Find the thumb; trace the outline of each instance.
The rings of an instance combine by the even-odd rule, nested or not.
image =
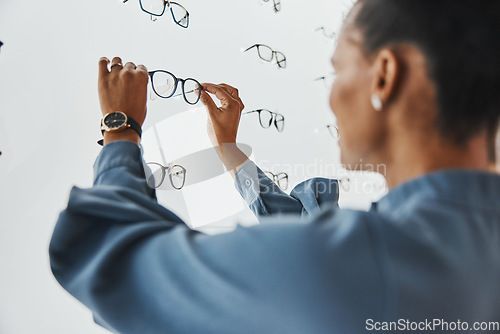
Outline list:
[[[202,89],[200,99],[207,109],[209,114],[211,118],[218,117],[220,111],[219,109],[213,100],[209,95],[208,93],[203,90]]]

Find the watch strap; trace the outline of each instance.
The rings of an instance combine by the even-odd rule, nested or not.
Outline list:
[[[127,115],[127,125],[129,125],[129,127],[138,133],[140,138],[142,137],[142,129],[140,124],[131,117]],[[102,139],[96,142],[103,147],[104,144],[104,140]],[[102,134],[104,135],[105,130],[101,130]]]

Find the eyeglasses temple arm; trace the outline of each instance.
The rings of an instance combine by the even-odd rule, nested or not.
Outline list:
[[[254,110],[252,111],[245,112],[242,114],[248,114],[256,112],[260,112],[262,110]]]
[[[257,47],[257,45],[254,45],[250,47],[243,51],[244,52],[246,52],[255,47]]]

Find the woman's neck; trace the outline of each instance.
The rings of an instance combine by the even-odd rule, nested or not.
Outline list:
[[[471,139],[462,147],[443,140],[439,135],[433,136],[427,134],[424,138],[415,136],[400,136],[399,140],[395,141],[387,155],[387,173],[386,178],[389,189],[393,188],[412,179],[438,170],[455,168],[483,170],[488,172],[487,143],[486,133],[483,133]]]

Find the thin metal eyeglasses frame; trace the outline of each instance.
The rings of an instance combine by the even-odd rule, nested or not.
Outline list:
[[[158,14],[152,13],[148,11],[143,7],[142,2],[143,1],[139,0],[141,9],[149,15],[159,17],[163,15],[166,7],[169,7],[173,19],[176,24],[183,28],[188,28],[189,26],[189,13],[185,7],[176,2],[169,1],[167,0],[163,0],[164,6],[163,10],[161,14]],[[173,10],[171,6],[171,4],[177,5],[183,9],[184,9],[186,13],[185,17],[187,22],[185,26],[180,24],[176,19]],[[128,0],[123,0],[123,4],[124,3],[128,2]]]
[[[328,74],[314,79],[315,82],[322,81],[325,87],[325,88],[330,89],[335,81],[337,76],[335,72],[332,72]]]
[[[350,185],[351,181],[350,178],[346,177],[342,177],[344,178],[338,179],[338,181],[340,185],[344,191],[349,191],[350,189]]]
[[[323,26],[318,28],[317,29],[313,31],[315,32],[322,31],[322,35],[326,38],[331,39],[336,39],[336,33],[334,32],[327,32],[327,29]]]
[[[275,58],[278,66],[281,68],[286,68],[286,63],[287,59],[285,55],[281,52],[279,51],[275,51],[270,47],[266,45],[262,44],[255,44],[253,45],[242,52],[246,52],[252,49],[252,48],[257,47],[259,58],[265,61],[270,62]],[[272,53],[271,59],[269,60],[262,57],[259,48],[261,46],[262,46],[270,49]],[[283,60],[279,61],[278,62],[277,54],[281,54],[283,56]]]
[[[278,185],[282,190],[286,190],[288,187],[288,178],[289,178],[287,173],[283,172],[276,174],[275,174],[272,172],[268,171],[264,171],[264,173]],[[286,187],[282,187],[280,184],[281,179],[282,180],[285,179],[286,181]],[[279,177],[283,175],[284,177],[280,179]],[[271,175],[272,177],[269,176]],[[268,174],[270,175],[267,175]]]
[[[280,0],[273,0],[273,4],[274,10],[275,12],[279,12],[281,9],[281,4]],[[263,2],[269,2],[269,0],[263,0]]]
[[[165,99],[173,97],[180,96],[181,94],[174,95],[177,90],[179,82],[183,83],[182,84],[182,94],[185,101],[187,103],[191,105],[194,105],[198,103],[200,99],[201,95],[201,90],[203,90],[203,86],[196,80],[192,78],[182,79],[178,78],[173,74],[170,72],[163,70],[154,70],[156,71],[152,71],[148,72],[151,81],[151,85],[155,94],[159,97],[161,98],[165,98]],[[154,74],[158,72],[162,72],[172,76],[175,80],[175,88],[170,96],[164,97],[166,96],[162,96],[156,91],[154,83]],[[198,96],[197,100],[193,103],[189,101],[186,97],[186,93],[189,93],[194,91],[190,91],[186,92],[184,88],[185,83],[187,80],[191,80],[195,82],[199,86],[200,90],[200,94]]]
[[[259,110],[254,110],[242,113],[244,114],[248,114],[255,113],[255,112],[259,113],[259,124],[260,122],[261,127],[266,129],[269,128],[273,122],[278,132],[282,132],[284,129],[284,121],[285,119],[283,115],[270,111],[266,109],[257,109]],[[262,112],[267,112],[271,114],[271,122],[267,126],[263,124],[262,123],[261,115],[260,114]],[[277,116],[281,116],[282,118],[283,125],[283,126],[280,131],[280,129],[278,126]]]
[[[337,126],[336,126],[332,124],[325,125],[328,130],[331,136],[335,139],[339,139],[340,137],[340,132]]]

